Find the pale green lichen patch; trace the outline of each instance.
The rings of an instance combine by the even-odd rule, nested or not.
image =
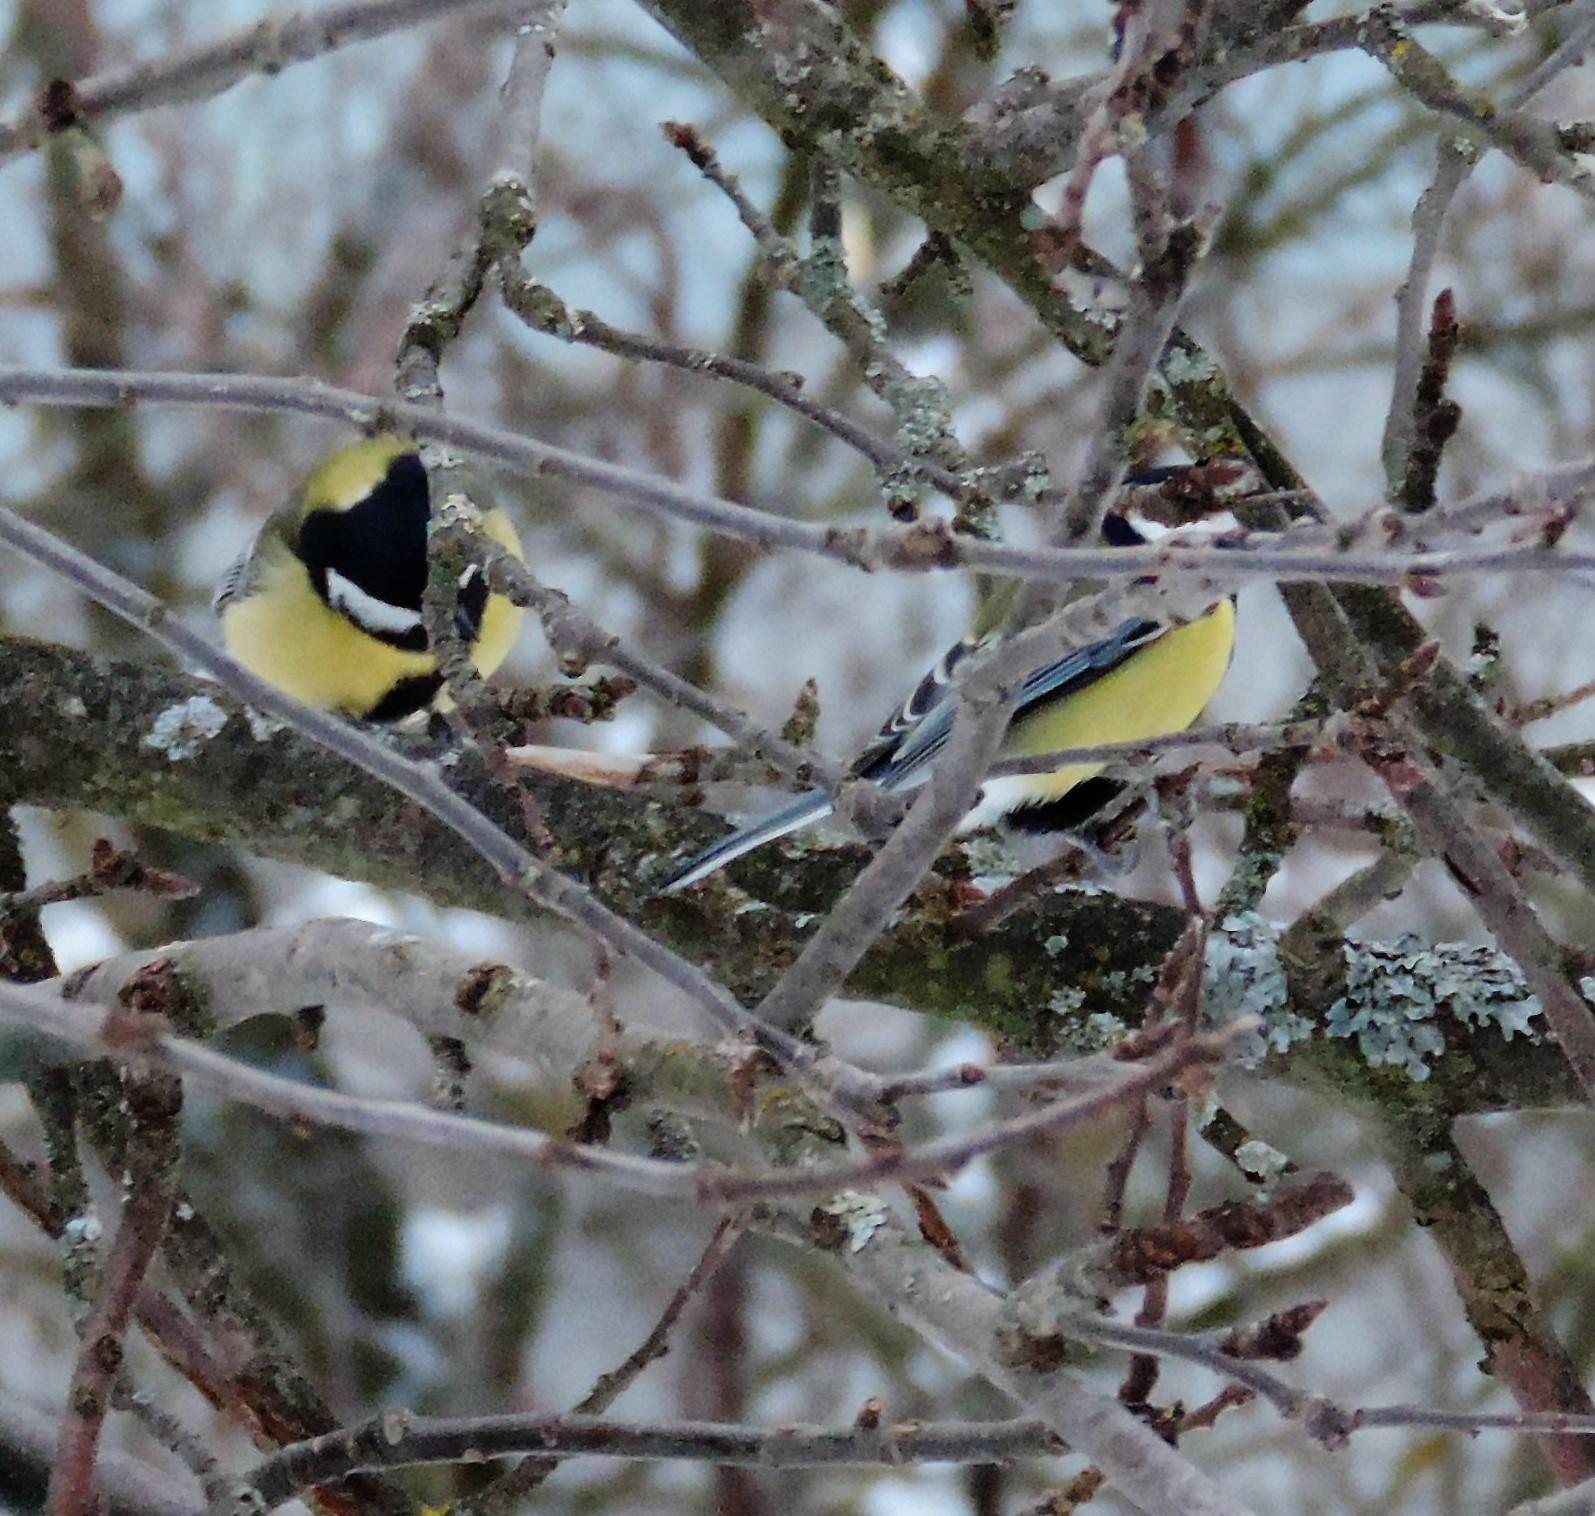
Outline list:
[[[1204,383],[1216,378],[1218,370],[1211,356],[1199,349],[1189,349],[1176,347],[1167,354],[1161,366],[1162,374],[1172,386],[1182,386],[1193,383]]]
[[[1096,1012],[1085,1018],[1076,1040],[1076,1046],[1083,1052],[1109,1050],[1120,1045],[1128,1035],[1129,1029],[1123,1020],[1109,1012]]]
[[[976,835],[963,844],[964,857],[972,875],[977,879],[985,882],[984,887],[994,888],[1013,879],[1012,860],[1006,839],[998,834],[989,832]]]
[[[1289,1009],[1288,986],[1274,927],[1257,912],[1240,912],[1225,919],[1209,935],[1205,959],[1202,993],[1203,1012],[1208,1019],[1222,1024],[1245,1016],[1259,1017],[1263,1027],[1243,1054],[1250,1060],[1258,1060],[1270,1053],[1286,1051],[1293,1043],[1310,1038],[1313,1024]]]
[[[1491,947],[1465,944],[1427,944],[1409,935],[1389,944],[1344,943],[1345,983],[1323,1020],[1326,1035],[1353,1041],[1369,1065],[1402,1069],[1415,1081],[1429,1078],[1431,1060],[1446,1050],[1443,1015],[1477,1028],[1495,1027],[1507,1038],[1539,1035],[1531,1023],[1541,1008],[1512,963]],[[1203,1010],[1210,1019],[1221,1023],[1247,1014],[1261,1017],[1264,1030],[1244,1056],[1255,1059],[1311,1037],[1314,1023],[1289,1009],[1289,990],[1273,927],[1255,912],[1229,916],[1209,937],[1203,987]]]
[[[228,714],[209,695],[197,695],[160,711],[142,742],[143,746],[154,749],[174,761],[181,761],[197,756],[209,741],[219,734],[228,720]]]
[[[1272,1183],[1284,1174],[1289,1165],[1289,1159],[1277,1149],[1259,1139],[1253,1139],[1241,1144],[1235,1151],[1235,1162],[1242,1172],[1268,1183]]]
[[[247,706],[243,713],[252,738],[258,742],[268,741],[279,733],[289,729],[287,724],[277,718]]]
[[[1444,1051],[1445,1039],[1439,1022],[1443,1012],[1476,1027],[1496,1026],[1509,1041],[1514,1035],[1538,1036],[1529,1023],[1541,1010],[1538,999],[1529,992],[1514,964],[1487,946],[1447,943],[1428,945],[1410,934],[1391,944],[1347,943],[1344,950],[1347,967],[1346,988],[1327,1013],[1326,1030],[1333,1036],[1356,1039],[1360,1051],[1371,1064],[1401,1067],[1416,1081],[1430,1076],[1429,1060]]]
[[[1053,992],[1049,997],[1048,1006],[1049,1011],[1058,1016],[1071,1018],[1087,1000],[1085,992],[1076,986],[1065,986]],[[1087,1018],[1087,1026],[1095,1018]],[[1109,1016],[1109,1020],[1117,1020]]]

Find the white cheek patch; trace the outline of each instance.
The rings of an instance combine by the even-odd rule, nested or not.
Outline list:
[[[1220,512],[1183,525],[1173,526],[1152,520],[1137,510],[1131,509],[1123,513],[1125,519],[1146,544],[1151,545],[1171,540],[1183,543],[1199,544],[1205,540],[1241,530],[1240,523],[1233,513],[1228,511]]]
[[[326,572],[327,598],[333,608],[366,630],[379,635],[401,635],[421,627],[422,619],[420,612],[392,605],[371,594],[330,567]]]

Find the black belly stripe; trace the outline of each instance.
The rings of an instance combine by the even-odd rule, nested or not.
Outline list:
[[[396,682],[376,705],[364,713],[364,719],[376,722],[395,722],[430,706],[442,683],[441,675],[435,673],[405,677]]]
[[[1100,776],[1093,776],[1078,783],[1063,795],[1050,800],[1039,800],[1016,807],[1004,819],[1009,828],[1026,833],[1044,833],[1076,831],[1126,789],[1123,782]]]

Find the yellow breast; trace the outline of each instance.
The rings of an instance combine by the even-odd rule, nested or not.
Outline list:
[[[1079,691],[1017,721],[1003,750],[1005,756],[1028,756],[1071,747],[1144,740],[1189,728],[1212,698],[1228,668],[1234,644],[1235,608],[1227,598],[1206,615],[1170,631],[1130,656],[1121,666]],[[1071,765],[1048,775],[1023,776],[1021,802],[1056,799],[1103,769],[1103,764]]]
[[[373,637],[327,605],[317,594],[303,565],[284,545],[263,547],[257,582],[246,596],[226,601],[220,619],[227,649],[252,672],[309,705],[362,717],[372,711],[399,681],[432,675],[436,664],[430,653],[401,651]],[[496,594],[485,605],[479,637],[472,649],[472,662],[484,677],[497,668],[516,641],[523,610]],[[484,533],[519,556],[519,543],[509,519],[495,510],[483,522]]]

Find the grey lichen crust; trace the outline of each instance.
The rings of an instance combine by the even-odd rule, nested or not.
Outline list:
[[[1418,1082],[1430,1078],[1432,1061],[1446,1051],[1445,1018],[1478,1029],[1497,1028],[1507,1042],[1520,1035],[1538,1043],[1542,1035],[1531,1023],[1542,1008],[1511,961],[1489,946],[1455,943],[1428,944],[1410,934],[1390,943],[1345,942],[1341,948],[1345,971],[1341,991],[1324,1013],[1322,1029],[1328,1037],[1353,1040],[1368,1065],[1400,1068]],[[1250,1014],[1262,1018],[1263,1028],[1252,1050],[1254,1059],[1283,1052],[1312,1035],[1314,1024],[1290,1008],[1289,986],[1274,927],[1257,913],[1249,912],[1227,918],[1209,937],[1203,992],[1204,1012],[1218,1022]]]
[[[1330,1006],[1325,1023],[1329,1036],[1354,1038],[1368,1062],[1404,1068],[1415,1081],[1430,1077],[1430,1060],[1446,1050],[1441,1018],[1448,1015],[1469,1026],[1496,1027],[1507,1041],[1521,1034],[1537,1042],[1542,1034],[1529,1024],[1542,1007],[1527,989],[1516,966],[1491,947],[1456,943],[1428,944],[1409,934],[1391,943],[1347,943],[1344,949],[1347,971],[1344,993]]]
[[[1271,1053],[1285,1053],[1294,1044],[1312,1036],[1313,1023],[1290,1008],[1290,992],[1274,926],[1255,911],[1236,913],[1215,926],[1208,936],[1201,998],[1204,1015],[1211,1021],[1223,1023],[1245,1016],[1259,1017],[1263,1027],[1248,1053],[1254,1062]]]

